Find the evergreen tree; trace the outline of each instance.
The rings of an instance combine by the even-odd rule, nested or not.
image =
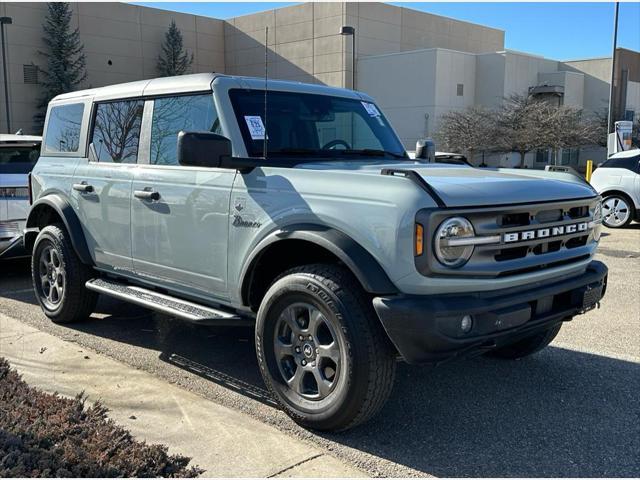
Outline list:
[[[181,32],[177,27],[175,21],[172,20],[169,29],[165,34],[165,38],[162,47],[162,53],[159,55],[157,63],[157,71],[160,76],[169,76],[182,75],[188,72],[193,62],[193,53],[190,54],[183,49],[183,38]]]
[[[72,12],[67,2],[52,2],[47,4],[48,10],[43,27],[44,34],[43,41],[47,47],[46,51],[37,52],[47,59],[47,69],[41,69],[42,77],[40,82],[43,92],[38,105],[38,112],[34,117],[38,130],[42,130],[47,105],[52,98],[60,94],[75,90],[87,78],[85,56],[83,52],[83,45],[80,41],[78,29],[71,31],[71,24]]]

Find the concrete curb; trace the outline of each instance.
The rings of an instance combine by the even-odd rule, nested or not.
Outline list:
[[[138,440],[169,445],[169,453],[178,453],[191,457],[192,463],[206,470],[203,475],[207,477],[366,477],[362,471],[350,466],[314,447],[291,437],[246,415],[214,403],[162,380],[154,376],[38,330],[0,313],[0,356],[4,356],[31,386],[72,397],[83,390],[90,401],[100,400],[110,411],[109,416],[132,433]]]

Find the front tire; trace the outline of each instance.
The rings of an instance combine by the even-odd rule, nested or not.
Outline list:
[[[350,272],[338,266],[326,265],[309,265],[288,270],[274,282],[267,292],[259,309],[256,325],[256,345],[258,361],[265,383],[286,413],[303,426],[319,430],[345,430],[368,420],[382,408],[391,393],[395,374],[395,353],[373,309],[370,300]]]
[[[558,334],[561,328],[562,324],[558,324],[548,329],[530,336],[511,344],[497,348],[489,352],[489,355],[505,359],[511,359],[516,360],[533,354],[538,352],[549,345]]]
[[[621,228],[630,224],[635,215],[633,203],[630,198],[625,195],[619,194],[612,194],[604,198],[602,208],[603,221],[604,225],[610,228]]]
[[[92,269],[82,263],[72,246],[68,233],[62,226],[50,225],[42,229],[35,240],[31,262],[32,278],[36,298],[46,316],[56,323],[63,324],[86,320],[94,310],[98,295],[86,289],[85,283],[93,277]]]

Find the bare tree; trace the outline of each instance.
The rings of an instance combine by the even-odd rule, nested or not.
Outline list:
[[[557,108],[544,101],[538,100],[529,95],[513,94],[505,100],[497,115],[496,124],[496,150],[506,152],[517,152],[520,156],[520,167],[524,167],[526,153],[550,146],[549,142],[554,126],[553,118]]]
[[[466,153],[471,161],[474,154],[493,150],[496,141],[495,137],[496,129],[494,111],[481,107],[470,107],[464,110],[448,112],[441,117],[440,126],[436,137],[445,149],[455,152]]]
[[[557,150],[561,148],[574,148],[586,145],[597,145],[602,143],[602,127],[598,121],[583,115],[582,109],[566,106],[555,107],[550,123],[551,128],[549,130],[547,140],[548,146]],[[605,147],[606,145],[606,136],[605,138]]]

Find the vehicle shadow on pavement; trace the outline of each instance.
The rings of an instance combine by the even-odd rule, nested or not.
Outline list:
[[[516,362],[485,358],[458,362],[436,368],[399,365],[398,376],[392,397],[380,415],[361,427],[339,434],[318,434],[325,438],[431,475],[452,476],[639,476],[640,426],[638,415],[640,411],[640,364],[559,348],[551,347],[535,356]],[[78,330],[159,351],[161,360],[268,405],[275,406],[261,379],[255,357],[252,328],[241,327],[204,327],[187,324],[107,300],[101,307],[113,314],[99,321],[75,325]],[[142,315],[134,322],[124,322],[121,310]]]
[[[432,369],[401,365],[392,397],[381,414],[371,422],[334,440],[435,476],[544,477],[638,476],[640,472],[640,397],[640,364],[558,348],[550,347],[536,356],[516,362],[485,358],[455,363]]]

